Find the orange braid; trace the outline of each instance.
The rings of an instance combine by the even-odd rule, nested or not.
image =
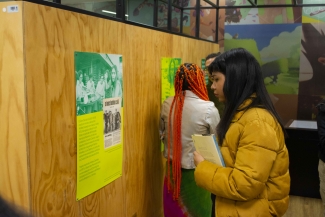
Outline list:
[[[174,186],[173,191],[173,199],[176,200],[178,199],[180,194],[181,174],[181,162],[182,144],[181,139],[182,131],[181,133],[182,114],[185,96],[185,91],[182,90],[183,86],[184,78],[188,82],[190,90],[197,95],[200,99],[208,101],[209,100],[208,96],[205,82],[204,75],[202,71],[197,65],[193,64],[182,64],[178,69],[175,76],[175,81],[174,85],[175,89],[175,95],[170,108],[168,124],[168,137],[167,141],[168,145],[167,174],[167,181],[168,193],[171,189],[170,172],[170,155],[171,143],[170,139],[173,134],[173,142],[172,140],[173,148],[172,171],[172,177]]]

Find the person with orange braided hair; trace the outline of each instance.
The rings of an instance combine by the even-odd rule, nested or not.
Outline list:
[[[165,217],[182,217],[184,216],[211,217],[212,203],[209,192],[197,186],[194,180],[194,173],[195,167],[193,159],[193,153],[195,149],[191,136],[194,134],[214,134],[220,119],[219,113],[213,102],[209,101],[203,71],[195,64],[185,63],[180,66],[176,72],[174,84],[175,90],[175,96],[167,98],[162,105],[160,119],[160,131],[161,137],[165,146],[164,155],[167,159],[166,171],[163,196]]]

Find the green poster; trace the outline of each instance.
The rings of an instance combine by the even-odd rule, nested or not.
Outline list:
[[[162,58],[161,61],[161,102],[163,103],[168,97],[173,96],[175,95],[174,82],[175,75],[177,70],[181,63],[181,58]],[[161,143],[161,151],[163,151],[164,147],[163,143]]]
[[[75,52],[76,101],[77,127],[77,190],[76,199],[79,200],[98,190],[121,176],[122,172],[123,140],[123,86],[122,57],[121,55],[102,54],[81,52]]]
[[[201,59],[201,68],[204,72],[205,79],[205,83],[208,84],[209,80],[209,74],[206,69],[206,65],[205,64],[206,62],[205,58],[203,59]]]

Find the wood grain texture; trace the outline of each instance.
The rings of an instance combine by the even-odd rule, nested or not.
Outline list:
[[[26,19],[24,19],[25,38],[27,99],[28,107],[28,129],[30,149],[31,197],[33,213],[42,217],[57,216],[81,217],[88,216],[163,217],[162,200],[163,172],[163,163],[158,132],[158,124],[160,109],[160,61],[162,57],[179,57],[185,62],[193,62],[200,64],[203,57],[212,52],[218,51],[218,45],[207,42],[182,37],[112,21],[39,5],[32,3],[24,2],[25,8],[24,12]],[[122,177],[80,201],[75,202],[76,188],[76,127],[74,61],[74,51],[95,52],[123,55],[124,114],[124,138],[123,171]]]
[[[16,204],[20,205],[28,210],[30,206],[29,189],[29,180],[26,132],[26,114],[24,74],[23,45],[22,6],[22,2],[14,2],[19,8],[19,12],[13,13],[8,13],[2,10],[13,4],[12,2],[0,2],[0,18],[1,22],[0,27],[0,115],[1,119],[0,124],[0,195]]]
[[[125,114],[125,161],[124,174],[126,174],[124,181],[128,194],[126,198],[127,210],[126,216],[163,216],[162,201],[163,169],[164,165],[162,160],[162,155],[160,151],[160,144],[158,132],[158,124],[160,109],[161,76],[160,71],[160,63],[162,57],[177,57],[182,58],[182,62],[192,62],[200,64],[202,58],[213,51],[218,51],[218,45],[182,37],[131,26],[129,26],[125,29],[127,35],[132,35],[132,46],[128,46],[123,49],[127,54],[125,57],[125,99],[126,103]]]
[[[76,203],[76,127],[75,96],[74,51],[99,52],[103,53],[102,46],[112,33],[107,30],[113,31],[117,23],[93,24],[98,22],[92,18],[52,8],[29,3],[24,3],[26,7],[25,32],[26,51],[27,91],[29,126],[30,159],[31,165],[31,189],[32,207],[34,214],[42,216],[118,216],[124,210],[121,202],[123,198],[121,178],[80,201]]]

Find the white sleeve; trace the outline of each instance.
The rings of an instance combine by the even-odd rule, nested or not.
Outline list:
[[[159,127],[160,139],[163,140],[165,135],[165,121],[163,116],[164,110],[164,102],[161,108],[160,119],[159,123]]]
[[[208,109],[208,114],[207,121],[209,125],[210,134],[215,134],[216,132],[216,128],[220,120],[220,116],[218,110],[214,105],[213,102],[212,104]]]

